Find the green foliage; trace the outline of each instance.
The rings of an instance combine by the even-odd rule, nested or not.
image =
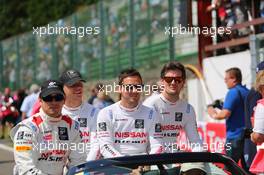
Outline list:
[[[43,26],[51,22],[70,15],[79,9],[80,7],[95,3],[99,0],[23,0],[25,1],[17,0],[0,0],[0,19],[1,23],[0,30],[0,40],[28,31],[32,30],[33,27]]]

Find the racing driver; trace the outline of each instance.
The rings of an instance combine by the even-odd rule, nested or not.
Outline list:
[[[66,97],[65,103],[62,109],[62,114],[68,115],[80,123],[80,129],[82,138],[82,142],[86,144],[86,149],[85,149],[87,156],[87,161],[92,160],[98,159],[100,156],[99,145],[96,138],[96,122],[97,118],[98,110],[87,102],[83,102],[83,82],[85,82],[81,75],[79,71],[75,70],[68,70],[64,72],[60,75],[60,80],[63,84],[63,87]]]
[[[121,72],[119,76],[119,91],[121,95],[121,100],[101,110],[98,115],[97,124],[97,136],[99,141],[100,147],[100,151],[104,158],[117,157],[129,155],[163,153],[162,134],[161,127],[159,120],[158,113],[152,108],[147,107],[139,103],[140,97],[140,91],[142,91],[142,79],[140,73],[134,69],[128,69]]]
[[[14,173],[21,175],[27,174],[56,175],[63,174],[64,168],[66,165],[66,161],[70,167],[85,162],[86,154],[82,154],[77,148],[81,141],[81,137],[79,131],[79,123],[73,120],[68,115],[62,115],[61,112],[65,100],[65,96],[62,85],[58,81],[52,80],[48,80],[42,84],[41,91],[39,96],[41,105],[40,112],[21,122],[17,126],[12,129],[10,134],[14,144],[14,150],[15,164]]]
[[[202,151],[202,141],[199,136],[197,129],[196,118],[194,110],[192,106],[188,103],[180,99],[179,95],[184,86],[186,78],[186,72],[184,67],[180,62],[173,61],[164,65],[161,71],[161,75],[162,91],[160,95],[152,96],[146,99],[143,104],[150,107],[154,107],[160,114],[161,117],[162,129],[164,136],[164,142],[165,152],[177,152],[181,149],[185,149],[195,151]],[[187,138],[192,143],[187,146],[183,144],[178,139],[183,130],[187,134]],[[184,145],[185,147],[181,146]]]

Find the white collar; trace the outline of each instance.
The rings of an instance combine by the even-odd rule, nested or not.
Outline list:
[[[160,94],[160,96],[161,100],[167,104],[172,105],[176,105],[179,100],[177,100],[177,101],[173,103],[174,102],[171,102],[165,98],[163,94]]]
[[[82,104],[77,107],[69,107],[65,105],[63,106],[66,110],[71,111],[77,111],[81,109],[83,105],[83,103],[80,103]]]
[[[121,105],[121,101],[119,101],[118,103],[118,107],[119,106],[121,110],[128,112],[133,112],[137,110],[138,110],[138,109],[141,104],[140,102],[136,107],[132,108],[127,108]]]

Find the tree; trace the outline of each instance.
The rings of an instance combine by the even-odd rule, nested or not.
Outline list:
[[[1,23],[0,30],[0,40],[2,40],[12,36],[32,30],[31,28],[45,25],[51,22],[70,15],[78,10],[80,7],[92,4],[97,2],[99,0],[43,0],[45,1],[37,0],[27,0],[23,1],[19,0],[11,0],[13,1],[5,0],[0,0],[0,19]]]

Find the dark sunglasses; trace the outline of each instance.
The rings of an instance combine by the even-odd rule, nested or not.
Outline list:
[[[183,79],[180,77],[165,77],[163,78],[165,82],[170,83],[174,80],[174,82],[178,83],[179,84],[183,82]]]
[[[42,100],[46,102],[50,102],[54,100],[57,102],[64,100],[64,96],[60,94],[55,94],[57,95],[49,95],[45,97],[42,97]]]
[[[136,91],[142,91],[142,88],[145,86],[142,84],[125,84],[121,85],[126,88],[124,89],[129,92],[133,92],[134,89],[136,89]]]

